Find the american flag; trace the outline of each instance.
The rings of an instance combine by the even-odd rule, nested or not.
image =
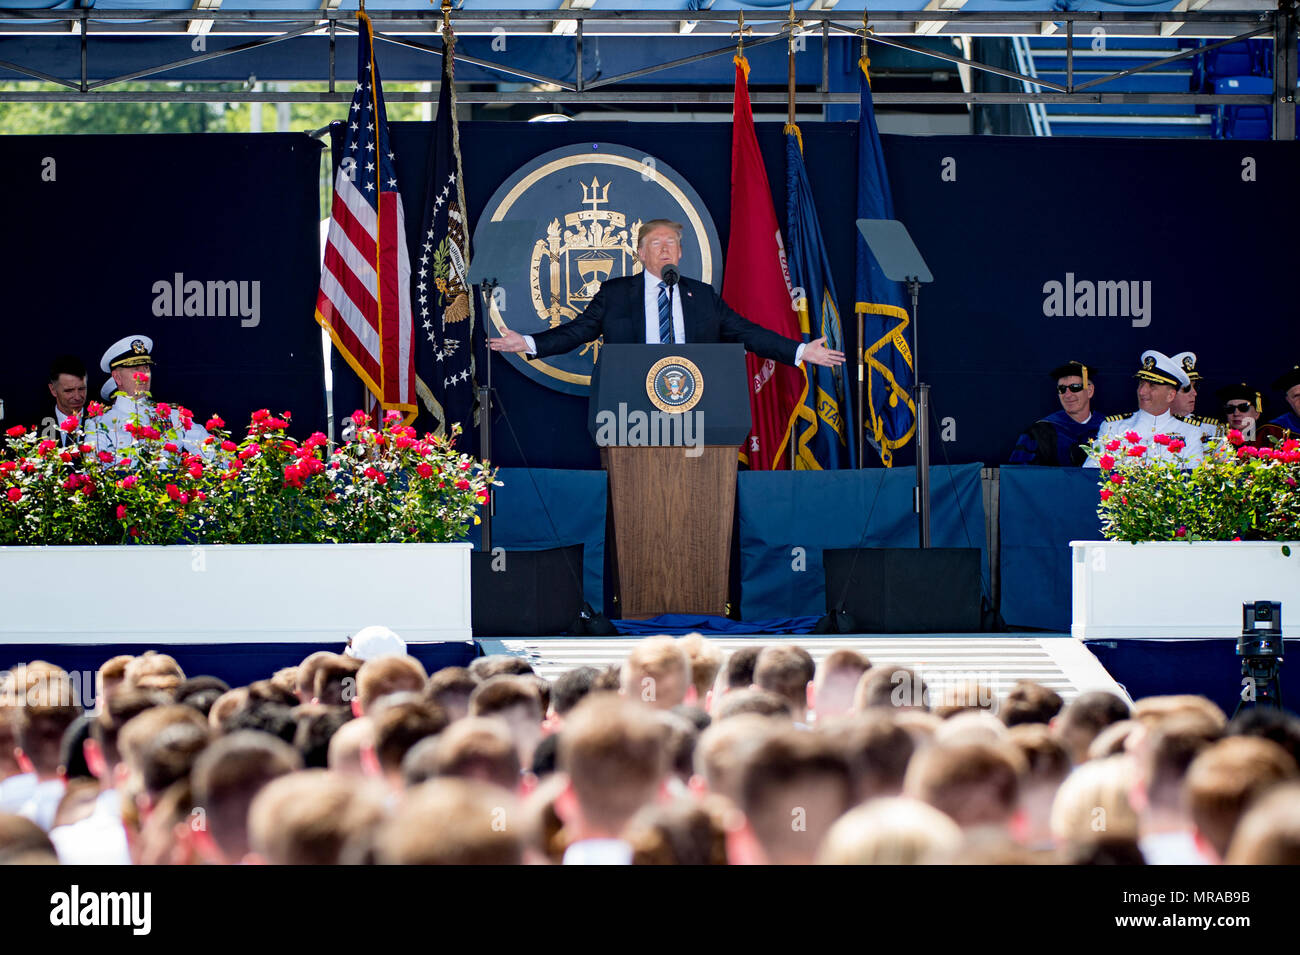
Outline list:
[[[410,285],[410,262],[405,237],[404,214],[388,133],[379,72],[374,57],[373,27],[366,13],[358,13],[358,78],[348,116],[344,148],[335,182],[332,211],[316,307],[316,320],[327,330],[337,348],[384,409],[395,409],[413,417],[417,409]]]

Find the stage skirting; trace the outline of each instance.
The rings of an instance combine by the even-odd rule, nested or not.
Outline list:
[[[738,477],[739,542],[741,566],[741,616],[748,620],[826,613],[822,554],[825,549],[864,547],[918,547],[917,519],[912,506],[915,470],[909,468],[819,472],[742,472]],[[989,571],[979,464],[931,468],[931,536],[933,547],[973,547],[981,549],[985,592],[989,593]]]
[[[1239,657],[1235,655],[1236,640],[1227,638],[1164,640],[1133,639],[1109,641],[1087,641],[1086,645],[1116,681],[1123,686],[1134,700],[1156,695],[1193,693],[1209,697],[1231,717],[1238,704],[1243,687]],[[1299,686],[1293,676],[1288,682],[1288,670],[1284,661],[1280,670],[1283,703],[1294,712],[1300,702],[1300,691],[1288,691],[1288,686]],[[1284,652],[1292,660],[1300,660],[1300,639],[1284,641]]]
[[[1098,471],[1091,469],[1003,465],[999,470],[1000,612],[1008,626],[1069,632],[1071,620],[1071,540],[1101,540],[1098,506]]]
[[[578,544],[584,545],[584,593],[586,601],[598,610],[604,607],[604,585],[607,496],[607,480],[605,471],[503,468],[498,476],[503,486],[495,489],[495,513],[492,524],[492,547],[523,551],[544,550]],[[472,540],[476,549],[481,549],[481,529],[477,528]]]

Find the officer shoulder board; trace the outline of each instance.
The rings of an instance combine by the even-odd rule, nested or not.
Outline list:
[[[1104,423],[1111,423],[1124,421],[1133,416],[1129,414],[1120,413],[1109,416],[1104,419]]]

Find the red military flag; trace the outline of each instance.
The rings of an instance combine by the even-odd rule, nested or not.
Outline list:
[[[793,308],[784,249],[765,168],[758,146],[747,85],[748,63],[743,57],[736,57],[731,187],[731,219],[722,296],[727,305],[746,318],[774,332],[796,340],[802,339],[797,317]],[[792,424],[806,387],[806,378],[801,369],[747,352],[752,428],[739,457],[754,470],[788,469],[788,442]]]

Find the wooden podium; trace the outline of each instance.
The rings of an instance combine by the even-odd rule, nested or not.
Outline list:
[[[615,548],[615,573],[623,618],[642,618],[665,613],[724,614],[727,601],[738,448],[751,429],[743,346],[742,345],[606,345],[593,377],[588,424],[609,477]]]

